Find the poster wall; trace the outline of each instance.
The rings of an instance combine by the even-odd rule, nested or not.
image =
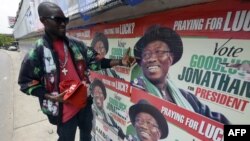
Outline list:
[[[105,107],[104,111],[112,115],[111,119],[115,120],[117,127],[117,132],[103,132],[108,130],[103,124],[104,118],[96,117],[96,125],[94,131],[98,136],[103,135],[101,140],[105,140],[109,137],[115,140],[119,137],[123,140],[142,140],[146,138],[153,141],[158,140],[180,141],[184,140],[193,141],[204,140],[223,141],[223,124],[250,124],[249,120],[250,114],[249,104],[250,98],[250,61],[248,53],[250,52],[250,33],[250,3],[237,0],[233,0],[229,2],[222,0],[208,3],[170,10],[148,15],[140,18],[113,23],[96,25],[87,29],[75,30],[69,31],[68,35],[80,38],[90,47],[96,47],[95,50],[107,58],[120,58],[126,53],[127,49],[131,48],[131,55],[137,59],[137,63],[131,67],[123,67],[119,66],[108,70],[91,73],[92,82],[97,79],[104,83],[106,90],[106,98],[104,103]],[[108,106],[112,100],[116,100],[116,104],[125,105],[125,110],[121,110],[123,115],[123,124],[117,117],[121,118],[121,115],[109,109]],[[120,88],[116,88],[116,82],[120,82],[125,85]],[[143,130],[142,126],[151,127],[149,131]],[[146,110],[142,107],[147,107],[152,110]],[[104,42],[98,42],[100,38]],[[118,135],[118,131],[123,133]],[[151,118],[150,122],[146,121]]]
[[[128,109],[131,105],[130,98],[130,85],[128,82],[119,79],[93,72],[91,72],[91,83],[90,87],[89,92],[93,98],[93,102],[92,106],[94,117],[93,124],[94,124],[92,132],[94,140],[101,141],[114,140],[112,141],[124,140],[125,136],[126,129],[129,122],[128,114]]]

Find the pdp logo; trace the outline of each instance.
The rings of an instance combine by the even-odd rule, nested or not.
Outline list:
[[[241,141],[249,141],[250,133],[250,125],[224,125],[224,141],[228,141],[234,139],[232,140],[236,139],[239,139]]]

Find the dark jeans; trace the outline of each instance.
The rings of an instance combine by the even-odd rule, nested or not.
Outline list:
[[[77,128],[77,126],[79,127],[80,131],[80,141],[91,141],[91,137],[92,123],[93,116],[91,106],[92,102],[88,102],[88,105],[77,113],[74,117],[65,123],[61,124],[57,126],[57,133],[59,137],[58,141],[75,141],[75,136]]]

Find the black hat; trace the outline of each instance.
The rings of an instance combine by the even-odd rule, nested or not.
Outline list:
[[[134,105],[129,108],[129,116],[132,123],[134,126],[135,120],[135,118],[137,114],[141,112],[145,112],[149,114],[154,117],[157,122],[159,126],[159,128],[161,131],[161,135],[160,139],[163,139],[167,137],[168,135],[168,125],[166,120],[160,111],[149,103],[149,102],[145,100],[141,100],[136,104]]]
[[[144,35],[139,39],[135,45],[134,50],[134,55],[136,58],[137,63],[140,64],[141,59],[141,55],[143,50],[147,44],[151,43],[151,42],[159,40],[165,42],[169,47],[174,56],[173,60],[173,64],[174,64],[179,61],[182,55],[183,51],[183,46],[181,38],[175,31],[171,29],[166,27],[162,27],[158,25],[154,25],[149,28],[148,29]]]
[[[105,100],[106,98],[107,93],[106,95],[106,90],[105,86],[102,81],[98,79],[94,79],[94,80],[90,85],[90,91],[93,96],[94,87],[95,88],[97,86],[99,86],[101,89],[103,93],[104,97]]]

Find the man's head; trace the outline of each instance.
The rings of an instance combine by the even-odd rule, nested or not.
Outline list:
[[[108,40],[106,36],[102,33],[98,32],[99,33],[96,33],[92,41],[91,46],[92,48],[93,46],[94,50],[100,54],[102,58],[104,58],[108,51],[109,47]]]
[[[132,123],[136,130],[137,134],[137,135],[141,141],[158,141],[158,140],[166,138],[168,135],[168,125],[166,120],[162,114],[161,115],[160,111],[153,106],[149,104],[146,100],[141,100],[136,104],[134,105],[129,108],[129,116]]]
[[[169,28],[157,26],[151,26],[146,32],[140,39],[136,44],[134,48],[134,54],[136,58],[137,62],[141,67],[144,75],[147,78],[153,83],[155,84],[159,83],[164,82],[169,70],[169,67],[177,62],[181,57],[183,52],[183,48],[182,41],[180,37],[176,32]]]
[[[45,32],[49,34],[53,39],[64,38],[66,33],[66,25],[69,21],[69,19],[65,17],[65,16],[63,12],[59,6],[53,3],[49,2],[43,2],[39,4],[38,8],[38,12],[40,19],[40,20],[43,24],[45,29]]]
[[[103,103],[106,98],[106,94],[107,96],[105,86],[100,79],[96,79],[91,83],[91,87],[90,91],[94,99],[93,98],[94,103],[97,107],[99,109],[103,109]]]

